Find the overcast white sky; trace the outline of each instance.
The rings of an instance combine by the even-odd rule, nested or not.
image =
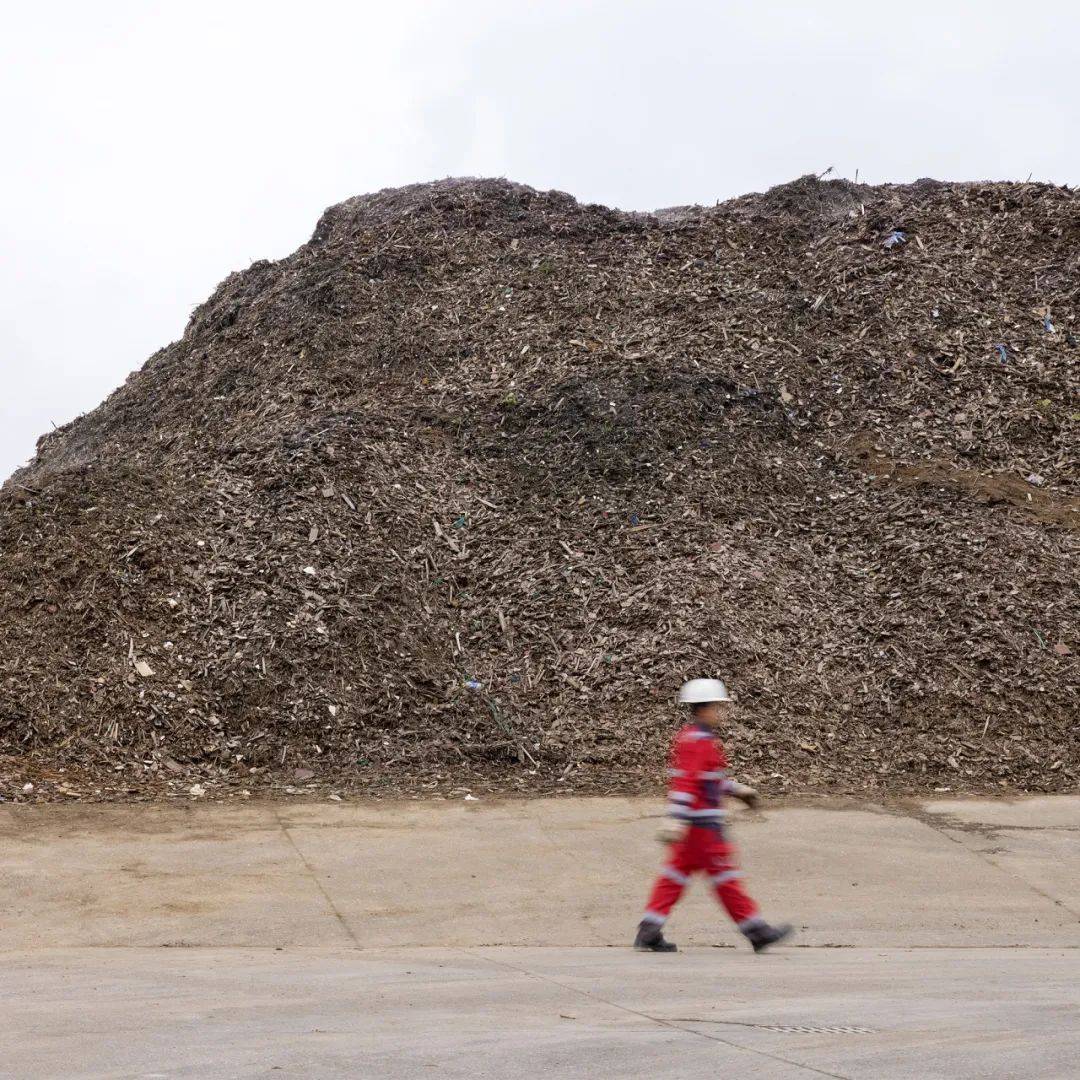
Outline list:
[[[354,194],[449,175],[498,175],[632,210],[717,200],[825,169],[875,182],[919,179],[1039,179],[1080,183],[1080,6],[1073,1],[878,0],[491,0],[211,0],[4,3],[0,33],[0,148],[0,480],[32,454],[36,435],[93,407],[155,349],[180,335],[190,311],[227,273],[261,257],[280,257],[307,240],[323,207]]]

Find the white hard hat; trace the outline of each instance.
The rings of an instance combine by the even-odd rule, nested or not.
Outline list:
[[[715,702],[730,702],[731,698],[723,681],[716,679],[694,679],[685,683],[680,689],[678,699],[681,704],[693,704]]]

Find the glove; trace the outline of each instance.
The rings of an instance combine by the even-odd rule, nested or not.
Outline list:
[[[755,809],[759,804],[759,795],[756,789],[740,783],[732,781],[729,787],[728,793],[733,797],[741,801],[750,809]]]
[[[669,819],[657,830],[656,839],[662,844],[673,844],[681,842],[686,836],[689,830],[689,824],[685,821],[674,819]]]

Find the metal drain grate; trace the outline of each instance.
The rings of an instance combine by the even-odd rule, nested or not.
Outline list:
[[[874,1034],[876,1030],[868,1027],[842,1025],[825,1025],[821,1026],[803,1025],[755,1025],[769,1030],[784,1033],[821,1034]]]
[[[707,1018],[679,1017],[650,1017],[650,1019],[671,1023],[702,1023],[742,1027],[784,1033],[811,1034],[874,1034],[878,1032],[874,1028],[854,1025],[789,1025],[769,1024]]]

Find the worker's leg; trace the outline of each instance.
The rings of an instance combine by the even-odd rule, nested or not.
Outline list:
[[[760,916],[756,903],[744,890],[734,847],[724,840],[722,834],[714,834],[714,838],[708,848],[706,868],[718,899],[739,929],[758,953],[786,939],[794,929],[788,924],[771,925]]]
[[[639,951],[656,952],[677,952],[677,946],[664,938],[663,927],[671,910],[684,891],[690,875],[701,866],[699,849],[700,841],[693,835],[699,830],[692,830],[683,841],[670,846],[668,860],[654,886],[634,941],[634,948]]]
[[[668,859],[652,889],[642,921],[662,926],[666,921],[669,914],[684,892],[690,876],[695,868],[692,845],[688,839],[671,846]]]
[[[717,836],[710,844],[706,869],[718,899],[740,931],[748,935],[757,927],[764,925],[757,904],[744,890],[741,871],[738,866],[735,848]]]

